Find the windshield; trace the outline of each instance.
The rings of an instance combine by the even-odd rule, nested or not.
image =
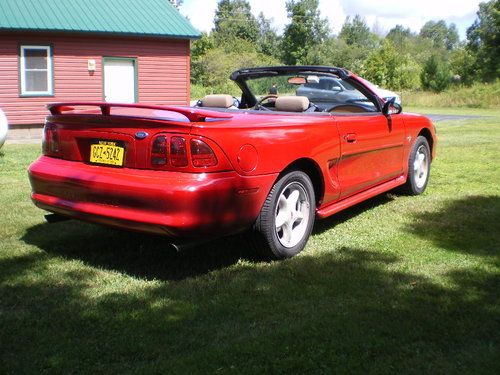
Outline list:
[[[357,109],[361,112],[372,112],[377,110],[375,104],[348,81],[332,75],[303,74],[295,75],[287,74],[289,75],[277,75],[262,77],[247,77],[245,81],[249,89],[258,102],[269,96],[304,96],[321,111],[329,111],[336,107],[353,110],[353,108]]]

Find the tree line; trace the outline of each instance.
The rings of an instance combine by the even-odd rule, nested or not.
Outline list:
[[[369,28],[362,16],[347,17],[338,35],[332,35],[327,19],[322,17],[318,8],[318,0],[289,0],[286,4],[286,10],[289,21],[281,36],[272,25],[272,21],[262,13],[255,17],[247,0],[220,0],[214,18],[214,27],[210,33],[203,33],[200,39],[193,42],[191,50],[191,73],[192,83],[205,91],[232,91],[232,86],[227,82],[230,72],[243,67],[289,64],[294,65],[322,65],[344,67],[383,87],[395,90],[416,90],[421,89],[441,92],[453,84],[470,85],[476,82],[494,81],[500,77],[500,0],[491,0],[480,4],[475,22],[468,28],[466,40],[460,41],[456,26],[443,21],[428,21],[417,34],[401,25],[394,27],[385,35],[380,35]]]

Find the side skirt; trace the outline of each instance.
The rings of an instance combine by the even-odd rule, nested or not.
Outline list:
[[[325,218],[368,199],[375,196],[390,190],[396,187],[404,184],[406,180],[404,175],[392,180],[376,186],[357,194],[339,201],[333,203],[316,211],[316,216],[321,219]]]

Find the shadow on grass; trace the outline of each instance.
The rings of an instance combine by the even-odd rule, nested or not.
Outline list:
[[[499,274],[486,267],[453,270],[443,275],[444,283],[439,283],[415,274],[399,265],[400,259],[364,248],[343,247],[331,253],[297,257],[283,262],[262,263],[238,261],[251,258],[242,238],[227,238],[179,254],[169,250],[163,237],[145,236],[77,222],[34,226],[22,237],[25,242],[39,247],[43,252],[0,261],[0,373],[76,373],[162,373],[183,374],[330,373],[473,374],[497,374],[500,369],[500,315]],[[450,201],[441,211],[419,214],[408,230],[448,250],[483,256],[488,260],[498,255],[498,197],[471,197],[467,199]],[[390,196],[380,196],[323,223],[325,230],[366,210],[390,200]],[[81,261],[68,263],[60,258]],[[107,270],[124,272],[120,276]],[[128,276],[151,280],[146,282]]]
[[[257,260],[256,256],[250,252],[246,245],[243,237],[231,237],[223,238],[179,252],[175,251],[166,237],[142,234],[114,229],[96,225],[71,220],[63,222],[51,224],[44,223],[28,229],[22,239],[26,243],[34,245],[50,254],[59,256],[69,259],[81,260],[89,265],[122,272],[131,276],[151,280],[179,280],[190,277],[194,277],[235,264],[241,259],[248,260]]]
[[[432,240],[437,246],[452,251],[482,256],[490,258],[500,266],[500,196],[470,196],[466,198],[448,201],[442,209],[436,212],[417,213],[413,224],[407,228],[408,231],[423,238]]]
[[[329,374],[333,373],[472,374],[494,374],[500,367],[498,354],[500,329],[498,287],[494,275],[475,272],[455,272],[447,275],[453,287],[446,288],[409,272],[388,271],[399,259],[367,250],[345,247],[332,254],[298,257],[288,261],[237,266],[199,277],[180,281],[143,283],[85,267],[55,271],[56,258],[46,254],[16,258],[16,262],[0,261],[0,298],[2,329],[0,335],[0,368],[4,374],[37,373],[63,374],[114,373],[155,373],[188,374],[231,373],[239,374],[290,373]]]
[[[342,223],[355,217],[369,210],[388,203],[392,201],[394,197],[395,192],[388,192],[390,193],[381,194],[357,204],[347,209],[333,215],[325,219],[316,221],[315,225],[313,229],[313,234],[320,234],[331,229],[337,225]]]
[[[22,239],[25,243],[34,245],[50,254],[61,256],[68,259],[79,259],[90,265],[126,273],[131,276],[153,280],[179,280],[189,277],[195,277],[236,264],[240,260],[257,262],[265,260],[258,254],[254,254],[247,244],[245,236],[235,236],[218,239],[177,253],[169,244],[167,237],[146,235],[99,226],[72,220],[53,224],[41,224],[28,229]],[[337,214],[330,218],[316,222],[313,233],[321,233],[370,209],[386,203],[393,199],[390,195],[384,194],[368,200]]]

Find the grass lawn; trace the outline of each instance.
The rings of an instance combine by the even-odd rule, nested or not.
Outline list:
[[[439,107],[410,106],[404,105],[404,111],[407,112],[427,114],[455,115],[478,116],[497,117],[497,121],[498,123],[500,113],[500,109],[488,108],[471,108],[467,109],[461,108]]]
[[[257,260],[245,249],[242,238],[225,239],[179,254],[170,251],[163,238],[130,233],[74,221],[45,224],[42,212],[30,203],[26,168],[39,154],[39,145],[5,145],[0,154],[0,374],[438,374],[499,374],[500,366],[500,111],[490,117],[438,123],[439,147],[427,192],[418,198],[386,194],[316,224],[314,234],[304,252],[292,260],[268,263]]]

